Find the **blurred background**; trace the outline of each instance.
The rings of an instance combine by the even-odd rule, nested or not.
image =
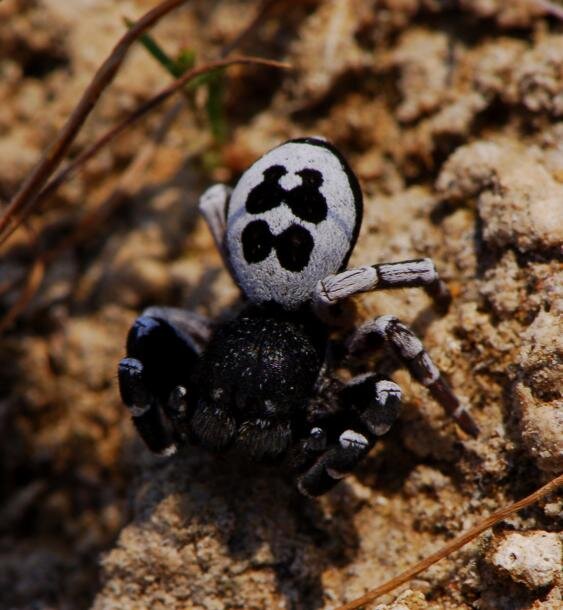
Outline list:
[[[199,78],[102,149],[27,217],[0,250],[0,609],[205,608],[334,608],[402,570],[497,508],[525,495],[563,469],[562,346],[561,342],[563,211],[563,5],[536,0],[269,0],[191,0],[170,13],[136,43],[69,150],[70,161],[186,69],[235,53],[288,61],[291,71],[259,66],[236,66]],[[260,155],[287,138],[315,134],[331,139],[359,175],[365,198],[365,219],[352,265],[432,256],[455,298],[447,316],[437,316],[422,291],[364,295],[351,307],[350,324],[388,312],[413,325],[457,392],[467,400],[483,434],[471,441],[448,420],[428,395],[402,372],[395,374],[407,394],[401,419],[355,474],[318,502],[302,498],[282,473],[191,450],[171,462],[156,460],[141,444],[117,395],[116,370],[129,326],[144,307],[154,304],[183,306],[213,317],[228,314],[240,298],[197,211],[197,198],[213,181],[232,183]],[[3,0],[0,4],[0,213],[64,124],[102,62],[133,21],[157,4],[144,0]],[[388,608],[556,608],[561,601],[561,500],[553,497],[525,511],[412,582],[399,607],[387,596]],[[534,571],[529,549],[546,560],[541,575]],[[502,560],[502,548],[518,555],[517,567]]]

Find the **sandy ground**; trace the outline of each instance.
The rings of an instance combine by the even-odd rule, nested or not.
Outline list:
[[[29,306],[0,338],[0,609],[329,609],[353,598],[412,564],[496,509],[527,494],[563,470],[563,332],[563,24],[532,1],[338,0],[295,2],[280,0],[260,27],[245,39],[241,51],[289,61],[295,68],[286,75],[263,68],[234,68],[227,73],[225,107],[229,130],[225,144],[214,143],[204,111],[205,92],[182,106],[161,141],[153,137],[177,98],[103,151],[18,231],[0,250],[0,317],[16,303],[33,262],[46,255],[45,273]],[[365,219],[351,265],[431,256],[455,297],[448,314],[439,316],[421,290],[361,295],[350,308],[349,327],[382,313],[393,313],[414,327],[458,394],[465,398],[483,433],[472,441],[449,422],[434,401],[401,370],[394,375],[406,392],[401,418],[355,473],[317,502],[302,497],[282,471],[192,449],[169,461],[156,460],[141,444],[118,397],[115,371],[129,326],[142,308],[154,303],[184,306],[215,318],[235,308],[240,294],[223,267],[197,211],[198,194],[215,180],[231,182],[259,155],[286,138],[318,133],[334,141],[358,173],[365,196]],[[4,0],[0,5],[0,202],[6,202],[62,125],[97,68],[124,29],[122,16],[137,17],[155,3],[139,0]],[[561,497],[551,497],[520,513],[412,581],[399,602],[400,590],[380,600],[396,610],[429,608],[499,610],[561,608]],[[215,57],[255,15],[256,1],[189,2],[154,28],[154,35],[171,55],[192,48],[201,61]],[[168,74],[137,45],[71,149],[72,157],[170,80]],[[85,228],[67,248],[60,247],[86,215]]]

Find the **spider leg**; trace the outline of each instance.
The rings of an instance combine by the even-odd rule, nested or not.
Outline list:
[[[166,455],[174,454],[177,442],[184,439],[183,425],[186,417],[186,387],[190,372],[210,334],[212,328],[206,319],[193,313],[173,308],[153,307],[144,311],[130,329],[127,340],[126,357],[118,364],[118,379],[122,400],[129,410],[134,424],[148,448],[153,452]],[[162,421],[161,408],[170,419],[174,437],[170,433]]]
[[[337,274],[327,276],[317,284],[313,297],[313,303],[316,310],[322,314],[326,309],[344,299],[362,292],[385,289],[422,287],[433,300],[438,308],[443,311],[447,310],[451,301],[451,295],[446,285],[440,278],[431,259],[425,258],[392,263],[388,263],[352,268]]]
[[[118,369],[119,386],[122,400],[129,410],[133,422],[137,431],[147,446],[152,452],[162,455],[172,455],[176,450],[176,446],[163,424],[156,398],[151,393],[146,386],[143,364],[137,359],[126,357],[119,362]]]
[[[476,438],[479,433],[479,428],[467,410],[460,402],[425,349],[422,343],[413,331],[393,316],[380,316],[374,320],[366,323],[358,329],[349,342],[349,352],[355,352],[365,347],[370,338],[375,338],[390,346],[392,350],[399,360],[409,371],[414,379],[428,388],[433,397],[458,424],[463,431]]]
[[[352,427],[344,429],[338,436],[335,442],[330,444],[323,450],[314,445],[326,434],[324,429],[316,427],[311,430],[310,438],[302,441],[301,448],[304,455],[300,468],[301,472],[297,478],[297,485],[300,491],[305,495],[316,497],[325,493],[331,489],[343,478],[354,469],[357,464],[369,451],[375,443],[375,436],[366,430],[358,431]]]
[[[206,190],[199,199],[199,210],[206,222],[214,239],[216,246],[222,257],[226,267],[230,269],[227,256],[224,245],[224,237],[226,229],[227,207],[232,190],[231,188],[223,184],[215,184]]]
[[[387,432],[399,415],[402,395],[401,388],[394,382],[382,376],[371,373],[367,373],[353,378],[345,384],[340,393],[340,401],[344,409],[353,410],[366,428],[375,436],[381,436]]]
[[[322,495],[333,487],[356,467],[374,445],[377,437],[387,432],[398,415],[401,398],[401,391],[398,385],[379,375],[369,373],[355,377],[338,390],[339,410],[331,416],[325,417],[312,427],[307,438],[301,440],[292,459],[292,468],[298,473],[297,482],[299,488],[304,495],[315,496]]]

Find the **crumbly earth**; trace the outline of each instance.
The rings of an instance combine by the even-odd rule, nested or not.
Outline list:
[[[498,508],[524,496],[563,470],[563,25],[538,2],[403,0],[279,0],[238,50],[289,61],[295,70],[284,74],[263,68],[229,70],[223,100],[230,132],[223,144],[214,141],[205,112],[205,92],[199,89],[189,104],[184,103],[162,139],[154,135],[174,100],[103,150],[0,249],[0,323],[18,300],[34,262],[33,298],[0,338],[0,609],[277,609],[310,610],[335,608],[411,565]],[[365,195],[365,220],[351,265],[431,256],[455,297],[448,313],[440,317],[420,290],[361,295],[350,306],[343,334],[362,321],[387,312],[395,314],[414,327],[458,394],[466,400],[482,431],[478,440],[469,439],[450,422],[432,399],[401,370],[393,374],[406,393],[400,420],[356,471],[323,499],[304,499],[282,471],[192,449],[167,462],[151,457],[138,439],[117,394],[115,372],[128,328],[142,307],[156,303],[184,306],[214,317],[230,314],[240,297],[214,249],[210,235],[196,212],[198,194],[213,181],[232,182],[253,159],[286,138],[318,133],[334,141],[357,170]],[[0,5],[0,201],[6,202],[63,124],[94,73],[124,29],[122,17],[136,18],[155,4],[146,0],[4,0]],[[410,582],[408,592],[396,591],[370,606],[381,609],[553,609],[561,607],[561,497],[552,496],[515,516]],[[171,55],[192,48],[201,61],[215,57],[254,16],[258,1],[191,1],[163,20],[152,32]],[[137,44],[72,147],[72,157],[169,81],[167,73]],[[494,559],[507,542],[522,550],[519,535],[536,547]],[[535,573],[538,557],[549,557],[548,575]],[[376,355],[371,365],[386,367],[390,363]]]

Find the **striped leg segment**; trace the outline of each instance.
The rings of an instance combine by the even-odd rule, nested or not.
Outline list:
[[[440,310],[447,311],[451,301],[451,295],[446,285],[440,278],[431,259],[425,258],[392,263],[386,263],[349,269],[335,275],[331,275],[322,280],[317,284],[313,298],[314,305],[318,310],[322,310],[351,296],[362,292],[386,289],[423,287]]]
[[[414,379],[428,388],[433,397],[458,424],[463,431],[476,438],[479,433],[479,428],[464,406],[460,402],[424,348],[422,343],[410,329],[393,316],[381,316],[373,321],[366,323],[358,329],[349,344],[350,351],[355,352],[366,346],[370,339],[374,337],[389,345],[398,358],[409,370]]]
[[[210,326],[206,319],[186,311],[170,308],[149,308],[135,322],[129,332],[126,346],[127,356],[118,364],[118,379],[122,400],[129,410],[134,424],[148,448],[158,454],[169,455],[176,450],[176,444],[185,438],[187,411],[186,388],[190,373],[210,332]],[[162,410],[170,422],[172,430],[164,424]]]

